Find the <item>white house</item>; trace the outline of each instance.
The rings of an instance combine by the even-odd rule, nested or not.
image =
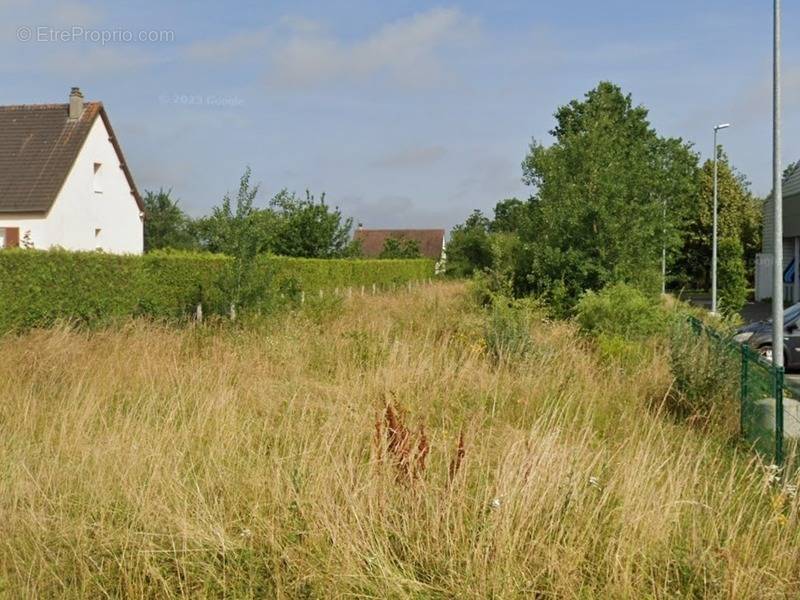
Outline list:
[[[67,104],[0,106],[0,247],[24,246],[45,249],[57,247],[72,250],[101,250],[111,253],[141,254],[143,250],[143,204],[105,110],[101,102],[84,102],[79,88],[72,88]]]

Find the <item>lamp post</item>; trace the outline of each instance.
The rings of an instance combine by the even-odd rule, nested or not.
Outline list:
[[[713,176],[713,222],[712,245],[712,300],[711,313],[717,315],[717,257],[718,235],[718,149],[717,136],[719,131],[730,127],[729,123],[714,126]]]
[[[773,323],[773,363],[778,367],[784,367],[783,344],[784,327],[783,310],[783,249],[781,139],[781,0],[774,0],[773,12],[774,20],[773,59],[773,221],[774,225],[773,266],[773,288],[772,301]]]

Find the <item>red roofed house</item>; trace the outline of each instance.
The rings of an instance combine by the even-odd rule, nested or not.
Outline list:
[[[22,246],[44,249],[56,247],[72,250],[100,250],[121,254],[141,254],[143,250],[143,204],[105,110],[101,102],[84,102],[79,88],[73,88],[67,104],[0,106],[0,248]]]
[[[444,267],[445,255],[445,229],[370,229],[358,228],[354,235],[354,240],[360,242],[363,255],[367,257],[378,257],[383,250],[386,240],[390,238],[412,240],[418,242],[422,256],[437,261],[437,272]]]

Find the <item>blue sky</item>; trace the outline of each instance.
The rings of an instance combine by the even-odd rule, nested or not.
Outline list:
[[[504,197],[527,197],[530,192],[521,182],[520,165],[532,137],[548,144],[556,107],[584,94],[601,80],[613,80],[650,109],[651,121],[661,134],[689,139],[705,157],[711,153],[713,124],[725,121],[735,124],[720,137],[735,165],[749,177],[757,194],[769,192],[771,156],[771,3],[751,0],[650,2],[614,0],[600,2],[578,0],[434,3],[405,1],[175,2],[97,3],[0,0],[0,104],[65,102],[70,86],[79,85],[89,99],[104,101],[140,190],[170,188],[190,215],[204,214],[235,186],[247,164],[262,187],[261,203],[283,187],[298,191],[326,192],[329,201],[368,227],[451,227],[475,208],[487,210]],[[800,27],[800,6],[785,3],[785,85],[784,160],[799,159],[800,42],[790,33]],[[159,42],[95,41],[104,32],[153,33],[167,37]],[[33,39],[21,41],[20,28],[27,28]]]

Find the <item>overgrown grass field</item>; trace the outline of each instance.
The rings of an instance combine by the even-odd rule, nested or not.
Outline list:
[[[800,596],[800,531],[796,501],[772,484],[754,455],[734,447],[727,432],[698,428],[669,415],[664,407],[673,383],[668,357],[658,344],[645,344],[634,362],[584,339],[572,323],[544,321],[534,309],[507,314],[482,310],[470,301],[463,285],[453,283],[317,306],[239,325],[180,326],[140,321],[89,331],[63,327],[0,337],[0,596],[12,598],[684,598],[783,598]]]

